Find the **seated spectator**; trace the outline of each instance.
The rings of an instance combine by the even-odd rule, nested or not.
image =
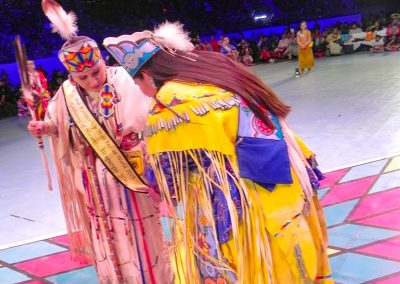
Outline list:
[[[253,38],[250,38],[246,41],[252,53],[250,54],[252,55],[254,64],[257,64],[259,60],[259,54],[260,56],[259,50],[257,45],[257,41],[252,39]]]
[[[376,32],[380,31],[381,29],[382,31],[382,27],[381,24],[379,20],[375,20],[373,25],[369,27],[369,30]]]
[[[198,37],[200,36],[197,36],[193,38],[192,37],[191,41],[194,46],[196,50],[203,50],[203,49],[200,38]]]
[[[213,49],[211,45],[208,41],[204,41],[203,43],[202,41],[202,46],[203,50],[209,51],[213,51]]]
[[[253,50],[249,47],[248,43],[244,40],[243,39],[239,46],[239,54],[240,60],[243,64],[247,66],[251,66],[254,65],[253,52]]]
[[[282,36],[281,40],[279,42],[277,47],[274,51],[274,55],[273,56],[277,58],[281,58],[283,57],[283,53],[285,52],[289,45],[289,41],[288,36],[285,32]]]
[[[198,35],[194,38],[192,38],[192,42],[195,47],[195,49],[199,50],[212,51],[211,45],[210,45],[206,42],[202,42],[202,41],[199,35]]]
[[[287,56],[289,59],[290,61],[294,56],[297,57],[298,55],[298,51],[297,36],[294,29],[292,27],[288,36],[288,39],[289,43],[288,47],[283,54],[284,58],[285,57]]]
[[[400,47],[399,39],[394,35],[392,35],[392,36],[386,44],[385,46],[385,50],[390,51],[398,51]]]
[[[257,45],[259,50],[260,55],[259,60],[260,58],[260,62],[266,63],[267,61],[268,63],[271,58],[272,60],[272,56],[271,53],[268,48],[268,40],[266,36],[264,34],[260,39]]]
[[[348,22],[346,22],[342,24],[340,28],[341,34],[344,35],[348,35],[350,30],[350,26]]]
[[[374,43],[370,49],[370,51],[376,53],[383,52],[384,50],[384,42],[383,38],[378,35],[376,35]]]
[[[382,27],[387,27],[389,24],[390,23],[388,17],[387,17],[384,15],[382,15],[380,19],[380,24],[381,22]]]
[[[235,61],[238,61],[238,53],[236,49],[233,45],[230,44],[230,41],[228,37],[224,37],[223,42],[220,51],[223,54]]]
[[[210,43],[213,51],[218,52],[220,52],[221,47],[218,42],[213,35],[212,37],[211,35]]]
[[[399,39],[400,35],[399,15],[400,14],[394,14],[390,17],[392,17],[392,22],[388,25],[386,34],[387,36],[387,38],[392,38],[392,36],[396,36],[397,39]]]
[[[222,47],[224,40],[225,36],[221,35],[220,34],[220,39],[217,41],[220,47]]]
[[[327,42],[335,42],[335,41],[337,42],[341,40],[341,34],[340,30],[336,27],[334,27],[332,31],[329,33],[328,34],[327,38]]]
[[[369,15],[367,20],[366,18],[365,20],[365,17],[363,21],[363,26],[362,28],[364,31],[368,29],[369,27],[373,25],[374,21],[374,19],[373,15]]]
[[[326,43],[325,36],[323,36],[319,29],[317,29],[314,34],[313,41],[314,41],[313,50],[315,56],[318,57],[322,57],[325,55],[326,49]]]
[[[342,45],[341,38],[341,33],[337,27],[335,27],[331,33],[329,33],[326,39],[327,45],[327,55],[341,55],[342,53],[342,48],[341,43]]]
[[[372,28],[374,27],[370,27],[366,33],[365,39],[363,40],[368,41],[373,41],[375,40],[375,36],[376,34],[374,29]]]
[[[353,22],[350,31],[349,29],[349,34],[351,35],[360,33],[364,32],[362,30],[356,22]]]
[[[269,40],[267,40],[268,44],[268,49],[271,50],[275,50],[277,48],[278,44],[279,41],[277,36],[275,34],[271,34]]]

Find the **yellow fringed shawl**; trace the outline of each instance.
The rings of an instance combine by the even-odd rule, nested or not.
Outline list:
[[[180,220],[178,212],[173,212],[174,219],[175,229],[171,227],[173,247],[177,250],[183,246],[183,251],[175,251],[175,261],[179,262],[178,266],[185,266],[179,272],[184,274],[179,277],[187,283],[201,283],[196,261],[196,253],[201,254],[202,248],[198,246],[197,220],[202,217],[205,223],[210,227],[218,248],[218,257],[214,259],[206,254],[201,255],[216,267],[235,274],[239,283],[270,283],[270,270],[271,262],[264,216],[254,189],[239,178],[234,146],[237,130],[237,124],[238,112],[237,106],[238,102],[232,94],[216,87],[200,85],[189,85],[171,82],[164,86],[158,94],[158,97],[164,105],[171,107],[176,114],[159,105],[155,105],[148,120],[148,145],[151,156],[151,163],[161,188],[162,195],[169,204],[173,204],[174,197],[181,204],[183,215]],[[221,189],[227,201],[232,223],[232,236],[234,245],[237,249],[238,263],[231,263],[223,258],[224,253],[218,243],[211,198],[213,184]],[[243,225],[239,224],[238,213],[230,195],[230,189],[228,181],[228,172],[225,164],[227,160],[233,168],[235,174],[233,178],[241,196],[242,206]],[[168,159],[171,165],[173,188],[171,194],[166,179],[162,164],[158,154],[168,152]],[[198,174],[188,176],[184,169],[189,157],[196,163]],[[211,164],[207,171],[202,165],[199,148],[206,152]],[[172,130],[164,127],[176,118],[177,114],[190,121],[178,123]],[[224,281],[234,281],[227,276]],[[219,183],[215,180],[214,176],[218,177]],[[160,125],[165,126],[160,129]]]
[[[150,114],[146,131],[150,161],[160,188],[161,195],[171,208],[172,221],[169,226],[175,271],[176,283],[257,283],[261,284],[280,283],[310,283],[315,280],[318,273],[324,276],[330,273],[326,255],[326,244],[317,236],[320,231],[314,211],[314,204],[311,203],[311,215],[307,218],[303,214],[305,195],[293,169],[294,185],[278,185],[274,192],[269,192],[250,181],[240,178],[235,149],[239,113],[238,108],[239,102],[233,94],[214,86],[169,82],[162,87],[157,96],[160,103],[155,103]],[[213,187],[221,190],[226,200],[232,224],[231,238],[226,244],[218,243],[216,223],[212,201]],[[242,213],[240,221],[234,201],[231,197],[229,178],[234,181],[240,196]],[[216,245],[216,257],[212,257],[208,251],[209,246],[202,238],[202,229],[209,230]],[[212,265],[212,271],[218,271],[219,277],[211,279],[200,273],[201,267]],[[202,156],[206,155],[211,162],[206,168],[203,164]],[[234,173],[227,171],[227,162]],[[282,224],[291,223],[282,231]],[[323,259],[319,268],[317,258]],[[192,168],[188,172],[189,160]]]

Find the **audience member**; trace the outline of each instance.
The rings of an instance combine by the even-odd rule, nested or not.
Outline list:
[[[260,62],[265,63],[270,62],[268,61],[272,60],[272,55],[268,48],[268,40],[266,36],[264,35],[262,35],[257,45],[259,50],[260,54],[259,58]]]
[[[210,43],[212,47],[212,50],[216,52],[220,52],[221,47],[218,42],[213,35],[212,37],[211,35]]]
[[[240,60],[243,64],[247,66],[251,66],[254,65],[254,59],[253,54],[254,56],[253,50],[249,47],[248,43],[244,40],[243,39],[239,45],[239,56]]]
[[[291,27],[288,37],[289,44],[288,47],[283,54],[283,56],[287,56],[289,59],[290,61],[293,57],[297,57],[298,55],[298,51],[297,36],[294,29],[292,28]]]
[[[400,15],[398,14],[393,14],[392,17],[392,22],[388,25],[387,29],[387,33],[386,34],[388,38],[392,38],[392,36],[396,36],[396,38],[399,38],[400,36],[400,32],[399,17]]]
[[[374,41],[375,39],[376,34],[374,29],[373,26],[371,26],[366,33],[364,41]]]
[[[385,46],[385,50],[390,51],[398,51],[400,47],[399,40],[395,35],[392,35],[392,36],[388,42],[387,42]]]
[[[377,35],[376,34],[374,44],[371,46],[370,51],[375,53],[379,53],[384,51],[385,50],[384,47],[385,44],[383,38],[381,36]]]
[[[358,22],[338,22],[334,31],[327,33],[327,29],[321,30],[321,23],[317,20],[314,25],[315,33],[313,40],[313,52],[316,57],[346,53],[346,47],[350,50],[366,50],[381,51],[376,42],[385,41],[384,50],[391,51],[399,50],[400,44],[400,31],[399,14],[393,14],[390,18],[381,13],[363,19],[363,30]],[[291,59],[298,56],[298,46],[296,42],[296,34],[292,28],[290,32],[280,35],[268,34],[268,38],[259,31],[254,31],[249,38],[245,38],[243,33],[239,33],[237,41],[233,35],[228,46],[223,44],[225,38],[222,34],[217,42],[217,36],[209,38],[209,42],[200,40],[198,36],[194,37],[193,42],[197,49],[210,50],[223,53],[235,60],[248,65],[260,62],[272,62],[276,59],[286,58]],[[5,16],[0,21],[2,28],[0,35],[0,51],[0,63],[13,62],[11,35],[16,33],[21,34],[27,47],[29,57],[38,58],[55,56],[54,50],[48,48],[62,45],[61,39],[48,31],[50,27],[47,20],[41,18],[34,22],[18,22],[11,19],[17,19],[14,14],[20,14],[27,10],[33,11],[40,10],[40,3],[34,1],[20,2],[0,0],[0,4],[6,8],[1,11]],[[121,25],[116,22],[106,24],[100,21],[91,21],[92,17],[100,10],[102,5],[112,5],[103,1],[91,10],[84,2],[75,12],[79,15],[86,15],[79,20],[86,22],[82,26],[87,34],[96,37],[99,41],[106,36],[110,36],[125,32],[122,30],[126,26],[126,32],[132,32],[128,29],[128,25]],[[185,23],[189,30],[200,34],[208,31],[216,33],[218,29],[218,22],[202,21],[194,17],[186,17]],[[342,5],[345,0],[334,0],[330,1],[314,1],[310,6],[318,5],[315,11],[323,11],[323,15],[329,17],[331,11],[347,10]],[[299,12],[298,2],[291,0],[278,5],[282,9],[289,9],[292,13],[285,16],[293,24],[301,13],[302,18],[316,19],[316,17]],[[149,27],[162,20],[153,15],[133,25],[132,17],[124,16],[119,20],[137,27]],[[59,86],[64,77],[56,72],[52,75],[51,86],[52,91]],[[380,31],[387,26],[386,37],[375,39],[376,32]],[[224,20],[224,27],[229,27],[230,31],[237,27],[226,23],[227,15],[222,15],[218,21]],[[179,13],[174,4],[170,2],[167,13]],[[5,82],[9,82],[6,72],[2,70],[0,77]],[[242,23],[237,18],[236,21],[239,25],[248,27],[248,23]],[[271,25],[278,24],[278,13]],[[190,4],[188,8],[196,6],[197,11],[202,7]],[[361,35],[363,31],[368,31],[365,38]],[[121,7],[117,12],[127,11]],[[38,66],[42,73],[46,73],[44,69]],[[246,40],[246,45],[241,45],[242,40]],[[241,42],[235,50],[235,43]],[[49,44],[43,45],[43,41]]]
[[[362,30],[356,22],[353,22],[350,31],[349,29],[349,34],[351,35],[361,33],[362,31]]]
[[[324,37],[319,29],[316,29],[316,30],[313,37],[314,45],[313,44],[313,49],[315,57],[322,57],[325,55],[326,49],[326,44],[325,37]]]
[[[340,30],[336,27],[335,26],[331,33],[329,33],[326,39],[327,45],[327,55],[341,55],[342,53],[341,38],[341,34]]]
[[[235,47],[231,44],[230,45],[230,41],[228,37],[224,37],[222,45],[220,51],[223,54],[235,61],[238,61],[238,53]]]
[[[283,57],[283,53],[285,52],[289,45],[289,41],[288,36],[286,33],[283,33],[282,37],[279,42],[277,47],[274,51],[274,57],[278,58],[282,58]]]

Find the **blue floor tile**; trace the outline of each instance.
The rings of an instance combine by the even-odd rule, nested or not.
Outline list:
[[[357,199],[358,200],[353,200],[330,206],[324,207],[325,216],[327,225],[328,226],[336,225],[342,223],[347,217],[359,200]]]
[[[349,284],[364,283],[371,280],[400,271],[400,263],[386,260],[378,258],[367,256],[351,253],[347,253],[330,258],[331,267],[333,272],[333,276],[334,280],[344,284]]]
[[[387,163],[389,159],[384,159],[386,160],[382,160],[366,164],[365,164],[351,168],[349,172],[344,176],[340,182],[341,183],[350,181],[362,178],[379,174],[384,167]]]
[[[4,267],[2,268],[0,268],[0,283],[3,284],[9,284],[16,283],[24,281],[30,280],[30,278],[23,274],[15,271],[11,269]]]
[[[400,171],[395,171],[393,172],[387,173],[380,176],[372,188],[369,193],[373,193],[383,191],[389,189],[397,188],[400,187]]]
[[[318,197],[320,199],[322,199],[325,195],[330,189],[330,187],[326,188],[322,188],[317,191]]]
[[[82,269],[76,270],[61,274],[46,278],[49,281],[59,284],[77,284],[81,283],[88,284],[97,284],[99,283],[97,275],[95,269],[92,267],[87,267]]]
[[[0,251],[0,260],[9,263],[14,263],[23,261],[43,256],[60,252],[67,250],[59,246],[48,243],[43,241],[33,243],[29,244],[11,248]]]
[[[348,249],[371,243],[380,240],[400,235],[400,232],[391,230],[381,229],[367,226],[350,224],[347,224],[333,228],[328,229],[329,241],[329,245],[336,247]]]

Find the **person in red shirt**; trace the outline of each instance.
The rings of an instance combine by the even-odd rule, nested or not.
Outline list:
[[[47,80],[44,74],[40,71],[35,69],[34,61],[28,61],[28,70],[31,84],[32,92],[36,97],[35,101],[35,105],[39,120],[43,120],[45,115],[46,111],[50,98],[50,94],[48,88]]]
[[[220,52],[221,47],[217,40],[216,40],[214,36],[211,36],[210,45],[211,43],[212,49],[212,50],[216,52]]]
[[[400,15],[398,14],[393,14],[392,17],[392,22],[387,28],[387,33],[386,31],[387,37],[387,38],[391,39],[393,35],[397,37],[398,39],[400,36],[400,32],[399,17]]]

